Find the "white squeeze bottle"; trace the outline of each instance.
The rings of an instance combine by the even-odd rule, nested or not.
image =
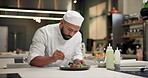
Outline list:
[[[114,53],[115,57],[115,70],[119,71],[120,69],[120,64],[121,56],[120,58],[121,55],[119,49],[118,51],[118,46],[116,50],[115,51],[115,55]]]
[[[106,55],[106,68],[110,70],[114,70],[115,69],[114,64],[114,53],[112,47],[111,45],[110,47],[110,43],[108,47],[107,46]]]

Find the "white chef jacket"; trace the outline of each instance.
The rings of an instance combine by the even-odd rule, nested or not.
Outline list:
[[[76,33],[71,39],[67,40],[63,39],[59,26],[59,24],[51,24],[53,25],[49,25],[39,28],[36,32],[33,38],[32,43],[30,47],[29,53],[27,61],[29,64],[31,60],[37,56],[47,56],[51,57],[56,50],[60,50],[64,53],[65,57],[65,59],[63,60],[57,60],[57,61],[47,65],[47,66],[51,66],[51,67],[55,66],[68,65],[68,63],[74,61],[72,60],[78,59],[82,60],[83,59],[82,54],[82,46],[81,44],[82,40],[81,33],[79,32]]]

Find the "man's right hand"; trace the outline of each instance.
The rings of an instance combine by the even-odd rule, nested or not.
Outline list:
[[[50,57],[41,56],[37,56],[31,60],[30,65],[34,66],[38,66],[39,67],[44,66],[53,62],[56,62],[58,60],[64,60],[65,56],[63,52],[56,50],[52,56]]]
[[[64,60],[65,56],[64,53],[58,50],[56,50],[52,56],[51,58],[55,61],[60,60]]]

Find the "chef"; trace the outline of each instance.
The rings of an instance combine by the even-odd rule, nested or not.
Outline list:
[[[35,66],[41,67],[45,66],[56,67],[54,66],[68,65],[69,62],[75,62],[83,64],[85,64],[84,60],[83,62],[82,51],[82,45],[81,47],[82,38],[81,34],[79,31],[82,24],[84,20],[84,18],[77,12],[72,10],[68,10],[61,20],[60,19],[60,23],[56,24],[53,24],[42,27],[37,30],[33,38],[32,43],[30,47],[29,54],[27,60],[30,65]]]

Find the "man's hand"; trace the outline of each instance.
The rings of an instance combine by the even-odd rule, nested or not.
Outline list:
[[[51,58],[55,61],[60,60],[64,60],[65,56],[64,53],[58,50],[56,50],[52,56]]]
[[[39,56],[38,56],[31,60],[30,65],[35,66],[41,67],[51,63],[54,62],[56,62],[58,60],[64,60],[65,56],[64,53],[63,53],[60,51],[56,50],[52,56],[51,57]]]
[[[84,65],[86,65],[86,64],[83,60],[75,59],[74,62]]]

